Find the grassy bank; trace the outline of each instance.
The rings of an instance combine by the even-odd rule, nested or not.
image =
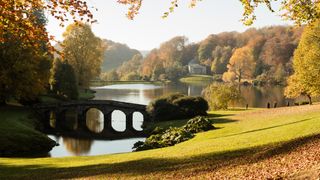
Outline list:
[[[25,156],[38,155],[46,153],[56,144],[45,135],[36,130],[40,125],[37,121],[32,115],[30,110],[26,108],[22,107],[12,106],[7,106],[3,107],[0,107],[0,156]]]
[[[248,178],[288,177],[306,171],[312,170],[316,171],[320,166],[319,151],[320,143],[319,139],[320,129],[320,104],[310,106],[288,107],[275,109],[242,111],[222,111],[210,113],[210,117],[218,129],[198,134],[192,139],[172,147],[132,153],[119,154],[88,157],[46,158],[33,159],[5,158],[0,158],[0,177],[23,178],[29,178],[46,177],[50,179],[55,178],[114,178],[118,179],[137,178],[143,179],[186,178],[202,179],[211,177]],[[180,122],[175,122],[178,127]]]
[[[95,91],[88,89],[79,89],[79,95],[78,99],[81,100],[86,100],[93,99],[95,96]],[[44,103],[54,103],[58,102],[65,101],[65,99],[63,99],[60,97],[56,95],[52,95],[48,94],[49,95],[44,95],[40,96],[40,101]]]
[[[200,83],[206,82],[209,83],[213,81],[213,77],[208,75],[191,75],[180,79],[180,82],[187,83],[195,84]]]
[[[42,126],[33,114],[31,109],[23,106],[17,103],[10,102],[10,104],[14,104],[14,106],[6,106],[0,107],[0,156],[25,156],[44,155],[51,150],[55,143],[44,134],[39,131],[42,127]],[[90,90],[79,90],[79,99],[81,100],[90,99],[94,98],[94,91]],[[62,100],[54,96],[44,95],[40,97],[41,102],[50,103],[56,103]]]

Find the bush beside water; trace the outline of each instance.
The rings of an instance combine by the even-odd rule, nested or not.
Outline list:
[[[151,135],[147,138],[145,142],[139,141],[135,143],[133,147],[134,151],[140,151],[144,150],[160,148],[165,147],[172,146],[179,143],[186,141],[194,137],[194,133],[206,131],[210,130],[215,128],[210,121],[206,118],[201,116],[198,116],[189,120],[187,124],[180,128],[175,127],[171,127],[166,130],[165,130],[161,128],[157,127],[152,131]]]
[[[162,97],[153,101],[147,106],[147,110],[148,112],[154,120],[159,121],[164,121],[176,119],[191,118],[198,115],[207,115],[208,105],[207,101],[204,98],[200,97],[192,97],[179,93],[175,93],[177,94],[173,94],[166,96]]]

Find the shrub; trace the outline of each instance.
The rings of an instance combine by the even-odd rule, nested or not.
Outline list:
[[[173,101],[173,104],[177,105],[186,115],[188,117],[193,117],[199,115],[207,115],[208,105],[207,101],[201,97],[190,97],[186,96],[177,99]]]
[[[174,94],[162,97],[153,101],[147,106],[147,110],[153,119],[162,121],[169,120],[177,119],[190,118],[199,115],[207,115],[206,111],[208,110],[208,104],[206,100],[201,97],[191,97],[178,93]]]
[[[157,127],[152,131],[151,135],[147,138],[145,142],[139,141],[135,143],[133,147],[134,151],[140,151],[144,150],[160,148],[165,147],[172,146],[190,139],[194,137],[194,133],[207,131],[215,128],[208,119],[204,117],[198,116],[188,121],[187,124],[180,128],[174,127],[170,127],[169,129],[165,130],[162,128]]]
[[[165,131],[158,134],[154,134],[147,138],[145,142],[138,141],[138,142],[134,144],[133,149],[135,149],[135,151],[139,151],[143,150],[160,148],[165,147],[172,146],[192,138],[194,136],[191,132],[187,131],[183,128],[177,128],[171,127]]]
[[[210,130],[215,128],[210,121],[206,118],[201,116],[198,116],[194,118],[189,120],[185,126],[183,126],[184,129],[189,132],[194,133],[202,132]]]

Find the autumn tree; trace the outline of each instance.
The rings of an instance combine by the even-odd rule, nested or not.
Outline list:
[[[75,72],[77,80],[79,86],[83,88],[89,88],[89,81],[95,77],[99,76],[101,70],[101,66],[103,57],[103,53],[105,48],[100,38],[96,37],[93,33],[90,26],[87,24],[75,23],[68,26],[65,33],[63,35],[65,39],[62,43],[64,56],[65,61],[72,66]]]
[[[320,47],[320,20],[318,20],[306,27],[304,31],[297,49],[294,54],[293,66],[294,70],[294,74],[290,77],[288,81],[288,86],[286,87],[285,96],[293,98],[303,95],[307,96],[311,105],[311,96],[320,96],[320,80],[319,76],[320,72],[319,66],[320,68],[320,55],[319,51]]]
[[[112,70],[106,73],[103,73],[102,75],[102,79],[108,81],[116,81],[120,80],[120,78],[116,70]]]
[[[35,9],[27,11],[29,15],[33,17],[32,19],[21,19],[21,24],[23,24],[24,20],[29,21],[29,25],[36,29],[34,33],[31,35],[26,34],[28,30],[23,30],[24,27],[16,27],[17,24],[10,24],[7,22],[11,22],[11,18],[8,13],[6,8],[0,10],[1,11],[0,16],[0,63],[1,61],[0,70],[0,104],[5,104],[6,101],[10,99],[14,99],[26,102],[35,100],[38,94],[44,93],[48,86],[49,72],[51,61],[51,56],[48,51],[49,47],[45,39],[44,35],[40,34],[40,30],[43,30],[46,23],[46,18],[45,18],[42,10]],[[42,38],[35,39],[38,35]]]
[[[239,84],[243,78],[252,78],[255,68],[255,62],[253,56],[252,49],[246,46],[241,48],[236,49],[229,61],[228,66],[227,65],[228,70],[227,72],[223,74],[223,81],[227,81],[236,80],[229,77],[235,77],[237,80]]]
[[[125,62],[118,68],[117,67],[117,72],[120,77],[124,77],[126,75],[130,73],[139,74],[140,74],[141,64],[142,66],[143,59],[142,55],[139,53],[135,55],[129,61]]]
[[[71,65],[70,65],[65,61],[62,62],[61,59],[55,59],[51,70],[51,74],[50,81],[51,89],[54,93],[67,99],[78,99],[79,94],[78,93],[78,85],[76,80],[75,73]]]
[[[6,0],[0,2],[0,60],[1,64],[0,69],[0,103],[3,104],[6,100],[14,98],[24,102],[29,101],[34,101],[39,93],[44,93],[48,86],[49,72],[51,61],[51,55],[54,50],[49,40],[54,38],[49,36],[45,27],[46,21],[43,12],[47,12],[60,21],[62,26],[64,21],[68,19],[79,20],[88,20],[88,22],[93,22],[92,18],[92,14],[89,9],[86,2],[81,0],[66,1],[46,0],[48,1],[36,0],[26,0],[22,1],[14,0]]]
[[[188,40],[186,37],[182,36],[177,36],[161,44],[158,53],[159,57],[161,60],[164,68],[170,67],[171,66],[176,63],[178,63],[182,65],[183,63],[182,59],[185,46]]]
[[[176,75],[182,76],[184,70],[183,66],[187,65],[187,63],[192,59],[186,60],[188,59],[186,55],[187,54],[191,55],[192,52],[195,52],[195,46],[190,46],[186,49],[187,38],[183,36],[177,36],[161,44],[159,49],[152,50],[144,60],[141,68],[142,70],[142,76],[146,76],[151,77],[155,80],[158,80],[160,75],[164,74],[170,80],[174,80],[174,81],[178,79]],[[181,71],[179,72],[171,72],[173,71]],[[163,75],[161,79],[165,78]],[[170,73],[170,75],[165,74]]]

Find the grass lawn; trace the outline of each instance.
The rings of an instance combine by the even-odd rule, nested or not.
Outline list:
[[[180,82],[195,84],[199,83],[208,82],[208,83],[213,81],[213,77],[208,75],[191,75],[180,79]]]
[[[49,179],[66,178],[85,178],[126,179],[130,178],[137,179],[160,179],[171,178],[180,179],[184,178],[199,179],[214,177],[218,179],[222,177],[237,178],[241,177],[245,179],[250,178],[287,177],[305,171],[312,174],[317,173],[320,167],[320,154],[319,150],[320,144],[320,105],[288,107],[273,109],[241,111],[225,111],[211,112],[210,117],[218,129],[198,134],[192,139],[172,147],[131,153],[84,157],[50,158],[35,158],[31,159],[17,158],[0,158],[0,178],[35,178],[44,177]],[[184,121],[179,121],[172,124],[178,126],[182,125]]]
[[[79,89],[79,100],[84,100],[93,99],[95,96],[95,91],[89,89],[85,90],[83,89]]]

